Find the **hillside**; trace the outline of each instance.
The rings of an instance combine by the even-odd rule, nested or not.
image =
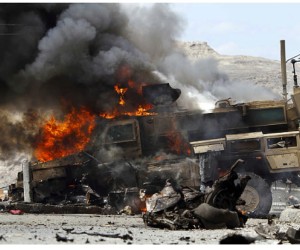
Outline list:
[[[270,60],[265,58],[239,55],[237,56],[222,55],[209,46],[206,42],[178,42],[178,45],[191,60],[203,59],[211,57],[217,60],[220,70],[227,74],[232,81],[249,81],[261,86],[263,86],[274,90],[277,94],[282,94],[282,87],[281,70],[280,61],[274,60]],[[292,92],[293,83],[292,64],[288,62],[287,67],[288,89],[288,93],[291,94]],[[280,51],[278,51],[279,57],[280,55]]]

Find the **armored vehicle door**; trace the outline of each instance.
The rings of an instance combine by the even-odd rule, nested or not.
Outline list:
[[[299,161],[300,157],[299,131],[295,131],[291,132],[288,132],[269,134],[264,135],[265,147],[265,152],[266,158],[270,165],[270,172],[278,172],[295,171],[299,171],[300,169]]]

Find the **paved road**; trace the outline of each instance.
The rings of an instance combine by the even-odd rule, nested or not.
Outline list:
[[[290,186],[280,181],[274,182],[271,188],[273,200],[273,201],[270,213],[278,215],[285,209],[287,205],[290,205],[289,201],[289,197],[292,196],[296,198],[300,201],[300,188],[293,184]]]
[[[209,230],[202,229],[188,230],[179,230],[173,231],[149,227],[145,227],[141,216],[84,214],[66,214],[62,215],[56,214],[32,214],[14,215],[4,212],[0,213],[0,244],[104,244],[108,245],[149,244],[183,244],[187,245],[206,244],[218,244],[221,239],[231,234],[240,234],[247,237],[256,238],[254,244],[278,244],[280,241],[273,238],[266,239],[258,235],[255,230],[260,225],[267,229],[267,220],[257,219],[249,219],[245,227],[232,230],[227,229]],[[275,187],[271,187],[274,197],[273,201],[272,212],[278,215],[286,206],[286,202],[289,195],[296,195],[299,199],[300,193],[299,188],[294,188],[289,191],[284,184],[279,184]],[[291,224],[276,219],[281,231],[285,232]],[[286,240],[283,244],[289,244]]]
[[[145,227],[141,217],[136,215],[135,216],[121,215],[116,216],[100,215],[85,215],[81,214],[73,215],[52,215],[32,214],[14,215],[7,213],[1,213],[0,230],[0,244],[112,244],[116,245],[133,244],[182,244],[186,245],[205,244],[219,244],[220,239],[231,234],[240,234],[247,237],[257,238],[254,244],[278,244],[279,240],[261,238],[254,230],[259,224],[266,225],[268,220],[254,219],[249,219],[245,227],[232,230],[227,229],[209,230],[202,229],[188,230],[179,230],[173,231],[149,227]],[[283,242],[285,245],[289,242]]]

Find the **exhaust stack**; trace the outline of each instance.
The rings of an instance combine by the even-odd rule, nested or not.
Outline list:
[[[283,93],[283,97],[285,101],[286,103],[287,101],[287,87],[286,89],[287,84],[286,67],[286,61],[285,44],[285,40],[281,40],[280,43],[281,61],[281,73],[282,77]]]

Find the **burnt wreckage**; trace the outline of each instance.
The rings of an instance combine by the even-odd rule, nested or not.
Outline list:
[[[181,187],[180,196],[176,195],[174,203],[185,200],[185,193],[197,197],[201,202],[220,209],[228,209],[236,212],[236,205],[250,216],[264,216],[269,213],[272,203],[272,194],[269,186],[278,179],[299,185],[300,157],[299,119],[300,111],[300,91],[296,82],[291,104],[284,98],[280,101],[259,101],[236,104],[231,103],[230,99],[218,101],[214,110],[208,114],[198,110],[180,110],[175,103],[180,96],[181,90],[171,88],[168,83],[143,86],[143,97],[154,106],[152,112],[146,115],[132,116],[123,115],[112,119],[104,119],[99,117],[90,142],[85,151],[50,161],[24,163],[25,170],[19,173],[17,183],[10,186],[9,194],[12,200],[25,200],[30,202],[54,204],[86,203],[104,206],[108,204],[121,211],[126,205],[130,206],[132,213],[150,212],[145,205],[151,196],[163,190],[167,179]],[[233,173],[236,173],[235,179],[242,178],[240,189],[233,192],[226,192],[219,188],[214,192],[207,195],[214,183],[219,183],[220,178],[230,171],[231,166],[235,166]],[[99,155],[99,151],[107,151],[115,149],[115,162],[106,162]],[[234,164],[242,158],[243,164]],[[145,221],[150,221],[150,214]],[[189,212],[185,216],[192,216]]]
[[[220,177],[213,185],[211,189],[206,193],[187,187],[179,187],[177,183],[172,180],[167,180],[165,186],[160,192],[153,195],[146,201],[147,212],[143,214],[144,223],[149,226],[173,229],[179,229],[202,228],[211,229],[227,227],[228,228],[243,227],[248,218],[243,211],[238,209],[236,205],[242,205],[246,202],[241,200],[240,197],[251,177],[247,176],[239,177],[234,169],[243,161],[239,159],[224,176]]]

